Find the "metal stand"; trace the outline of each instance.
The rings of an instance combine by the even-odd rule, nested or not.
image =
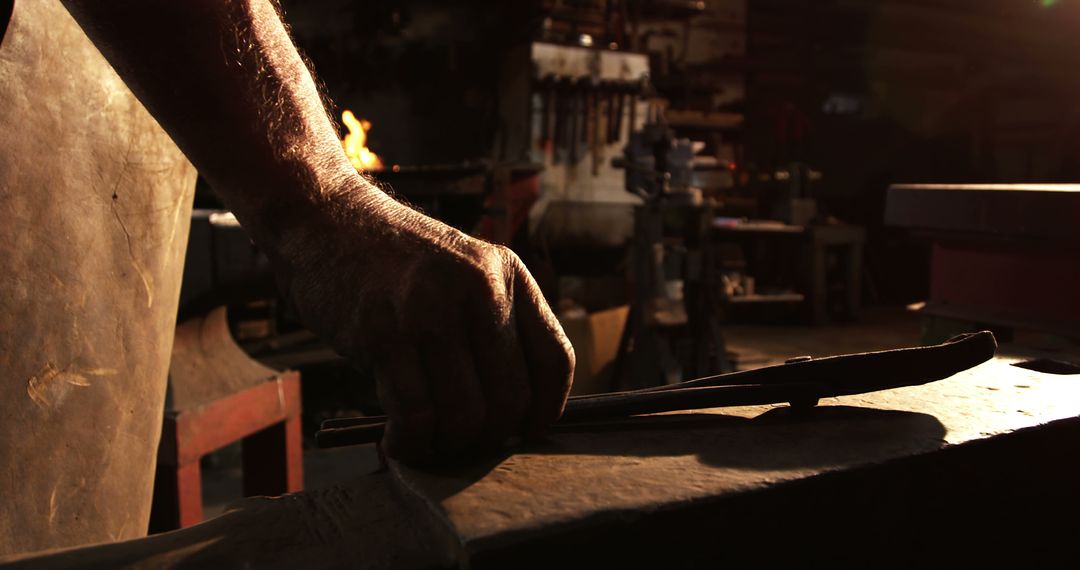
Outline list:
[[[614,377],[618,386],[628,389],[680,382],[688,378],[732,370],[716,315],[715,300],[717,277],[714,267],[709,229],[713,209],[701,200],[700,192],[689,186],[692,154],[689,141],[676,139],[661,117],[656,117],[640,131],[632,133],[624,158],[615,163],[626,169],[626,190],[643,198],[644,204],[635,209],[635,229],[632,253],[631,300],[630,311],[614,367]]]

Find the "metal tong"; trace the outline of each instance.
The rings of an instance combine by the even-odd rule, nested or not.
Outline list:
[[[797,407],[812,407],[821,399],[925,384],[943,379],[992,359],[998,344],[990,331],[959,335],[939,345],[816,358],[804,357],[790,360],[784,364],[706,377],[675,384],[635,390],[569,398],[557,426],[654,413],[723,407],[787,403]],[[377,442],[381,440],[386,422],[386,416],[327,419],[316,436],[317,446],[325,448]]]

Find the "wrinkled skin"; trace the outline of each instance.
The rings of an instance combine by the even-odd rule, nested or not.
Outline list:
[[[521,259],[507,248],[477,240],[385,197],[363,202],[345,193],[322,222],[310,225],[300,242],[287,249],[295,267],[285,278],[286,286],[304,321],[328,340],[339,353],[372,363],[376,374],[379,395],[389,418],[384,444],[388,454],[421,464],[472,448],[488,448],[502,443],[512,435],[536,433],[559,417],[569,389],[574,363],[573,349]]]
[[[233,211],[254,242],[270,256],[281,283],[308,325],[346,356],[372,362],[389,420],[384,449],[391,455],[416,464],[442,460],[502,443],[508,436],[536,432],[560,416],[575,363],[572,349],[527,270],[510,250],[478,241],[399,204],[358,174],[346,157],[311,77],[270,0],[64,0],[65,6],[132,91]]]

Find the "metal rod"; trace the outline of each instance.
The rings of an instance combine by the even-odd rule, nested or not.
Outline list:
[[[708,377],[677,384],[633,391],[570,398],[558,425],[660,412],[789,402],[795,405],[814,405],[820,398],[854,394],[923,384],[946,378],[992,358],[998,347],[992,333],[984,331],[959,336],[939,345],[802,360],[781,365]],[[315,437],[320,448],[376,442],[381,439],[386,420],[384,416],[328,419]]]
[[[814,405],[818,399],[827,395],[828,387],[810,383],[697,387],[648,392],[620,392],[572,399],[568,401],[562,417],[559,421],[560,425],[645,414],[721,407],[759,405],[786,402],[796,405]],[[315,437],[319,447],[333,447],[377,442],[382,439],[386,417],[328,419]]]

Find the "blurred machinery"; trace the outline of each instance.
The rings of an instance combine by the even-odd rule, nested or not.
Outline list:
[[[625,170],[625,190],[644,201],[634,208],[634,239],[631,247],[632,265],[630,309],[615,366],[615,380],[620,388],[638,388],[662,383],[673,384],[693,377],[733,370],[727,355],[717,316],[715,296],[718,290],[718,274],[715,270],[710,232],[714,208],[702,196],[701,190],[692,186],[694,165],[693,148],[690,140],[677,138],[659,110],[654,108],[642,128],[632,133],[623,157],[612,162]]]

